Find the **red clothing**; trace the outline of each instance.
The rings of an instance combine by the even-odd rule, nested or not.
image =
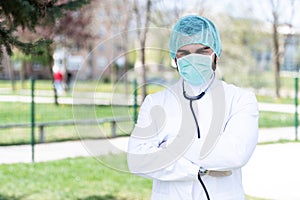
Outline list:
[[[62,81],[63,80],[63,76],[61,72],[58,72],[54,73],[54,80],[57,81]]]

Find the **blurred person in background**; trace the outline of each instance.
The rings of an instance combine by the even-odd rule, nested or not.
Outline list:
[[[56,67],[53,67],[53,72],[54,82],[54,86],[58,95],[62,95],[64,93],[63,80],[63,75],[61,71]]]

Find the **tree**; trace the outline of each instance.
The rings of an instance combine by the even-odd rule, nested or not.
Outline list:
[[[88,3],[89,3],[89,0],[71,0],[73,1],[63,0],[60,1],[56,0],[12,0],[8,1],[0,1],[0,45],[4,47],[7,53],[10,55],[12,54],[12,47],[16,47],[25,53],[28,54],[34,51],[34,48],[39,46],[43,44],[49,45],[52,41],[41,38],[37,41],[25,42],[20,40],[15,34],[18,28],[27,29],[32,32],[35,32],[35,28],[38,26],[43,26],[47,25],[54,24],[58,18],[62,17],[65,11],[75,10]],[[1,57],[3,52],[0,48],[0,55]]]
[[[145,53],[146,41],[149,23],[150,23],[151,11],[151,4],[152,4],[151,0],[147,0],[145,10],[141,8],[137,0],[135,0],[134,3],[134,11],[136,16],[137,32],[141,55],[140,56],[142,71],[142,99],[146,98],[147,93],[146,86],[146,72],[145,57]]]
[[[285,26],[294,27],[294,11],[298,8],[299,10],[299,3],[297,8],[296,3],[295,5],[296,0],[288,0],[290,1],[282,0],[271,0],[267,1],[261,2],[256,2],[256,4],[252,3],[251,7],[257,7],[252,9],[262,13],[260,14],[255,14],[258,16],[263,16],[263,20],[271,24],[272,29],[271,29],[273,44],[273,53],[274,71],[275,89],[275,93],[276,97],[280,98],[280,72],[281,60],[283,53],[284,48],[281,48],[281,35],[279,31],[279,27]]]
[[[49,73],[51,74],[53,73],[52,69],[53,63],[53,55],[55,47],[60,43],[64,48],[68,49],[72,46],[85,47],[89,46],[87,41],[94,37],[91,33],[88,28],[92,15],[90,11],[93,5],[92,3],[79,8],[75,11],[71,10],[69,11],[65,11],[64,15],[53,24],[46,25],[42,26],[38,26],[36,29],[36,36],[39,35],[48,40],[54,41],[54,45],[49,45],[45,46],[48,59],[48,65]],[[58,104],[58,99],[57,92],[54,86],[54,76],[52,75],[53,88],[54,96],[54,101],[57,106]]]
[[[262,28],[263,24],[261,21],[250,18],[233,17],[223,14],[220,18],[223,20],[219,23],[218,28],[220,32],[222,43],[223,48],[221,57],[219,61],[219,67],[221,74],[222,78],[232,83],[237,84],[243,87],[248,87],[249,85],[252,87],[259,87],[263,84],[265,80],[261,78],[260,74],[263,69],[257,62],[257,55],[263,55],[261,54],[270,51],[271,42],[269,38],[271,36],[264,33]],[[249,34],[249,30],[251,30],[251,34]],[[235,74],[235,76],[231,75]]]
[[[163,0],[153,1],[149,0],[145,1],[142,5],[141,1],[135,0],[134,3],[134,11],[136,19],[137,37],[139,45],[140,51],[140,57],[142,72],[142,98],[144,99],[147,94],[146,86],[145,84],[147,79],[146,72],[146,52],[145,54],[147,35],[149,30],[149,26],[153,26],[161,28],[172,28],[171,26],[177,21],[179,17],[188,12],[203,14],[206,8],[203,4],[204,0],[199,0],[196,2],[191,2],[187,5],[185,1],[167,1]],[[168,49],[167,44],[168,46],[168,39],[167,35],[156,35],[159,37],[155,39],[161,41],[160,45],[162,49]]]
[[[279,6],[278,1],[270,0],[270,2],[272,9],[272,15],[273,19],[272,23],[273,37],[274,53],[275,75],[275,91],[276,97],[280,98],[280,61],[279,42],[279,36],[278,32],[279,22],[279,15],[278,8]]]
[[[0,46],[5,47],[0,49],[0,58],[2,57],[3,53],[2,49],[10,55],[12,55],[12,51],[13,47],[19,49],[26,54],[37,54],[42,53],[40,50],[43,45],[47,51],[50,69],[52,71],[51,67],[53,62],[52,57],[52,50],[50,46],[54,37],[54,33],[58,30],[67,30],[60,27],[70,27],[65,25],[66,22],[73,21],[69,16],[73,14],[67,11],[73,11],[89,3],[91,0],[43,0],[45,1],[37,0],[12,0],[8,1],[0,1],[0,18],[2,19],[0,23]],[[22,36],[26,36],[24,33],[38,33],[39,37],[29,36],[20,38],[16,32],[21,29],[23,30]],[[64,23],[57,23],[57,19],[64,17],[65,20]],[[79,34],[73,30],[72,34],[79,36]],[[55,89],[55,102],[57,105],[57,97]],[[64,33],[67,35],[71,32]]]
[[[113,55],[113,59],[114,58],[118,57],[125,60],[122,73],[125,73],[120,75],[119,71],[120,70],[119,66],[110,68],[111,78],[111,83],[115,83],[121,75],[123,75],[125,88],[125,93],[127,94],[129,93],[127,72],[128,72],[130,64],[129,61],[129,46],[131,45],[130,40],[130,35],[131,31],[129,31],[132,20],[133,14],[132,15],[133,4],[131,0],[112,0],[108,1],[103,1],[99,2],[99,6],[103,9],[101,13],[102,17],[101,19],[103,28],[108,35],[105,36],[108,38],[113,35],[118,38],[110,42],[113,47],[119,49],[116,51],[118,55]]]
[[[153,0],[151,22],[155,25],[159,27],[167,27],[171,28],[170,25],[172,26],[176,21],[186,13],[196,13],[200,15],[202,15],[209,9],[207,5],[205,4],[208,3],[204,0],[190,1],[187,5],[187,2],[182,0],[178,1],[155,0],[154,2]]]

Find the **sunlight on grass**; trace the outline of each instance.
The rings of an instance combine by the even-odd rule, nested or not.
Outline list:
[[[0,173],[1,177],[0,182],[0,200],[2,194],[2,199],[14,197],[26,200],[50,200],[54,199],[58,200],[77,199],[88,199],[92,198],[97,200],[106,199],[141,200],[150,198],[151,188],[151,180],[138,177],[127,173],[121,172],[105,167],[93,158],[78,158],[74,159],[68,159],[44,163],[26,164],[0,165]],[[108,162],[118,163],[120,159],[124,159],[124,155],[120,155],[116,156],[109,156],[102,158]]]

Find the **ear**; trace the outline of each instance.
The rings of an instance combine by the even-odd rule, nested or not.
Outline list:
[[[218,57],[215,55],[214,58],[212,66],[213,71],[217,70],[216,69]]]
[[[176,65],[176,69],[178,72],[178,67],[177,58],[175,56],[174,61]]]
[[[218,58],[219,57],[215,56],[214,61],[215,65],[217,65]]]

